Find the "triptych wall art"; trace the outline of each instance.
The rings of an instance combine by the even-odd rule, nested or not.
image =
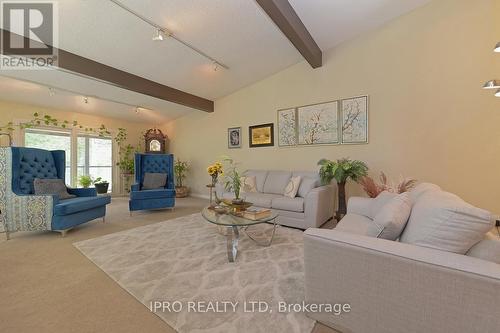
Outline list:
[[[278,145],[283,147],[337,144],[364,144],[368,143],[368,96],[360,96],[352,98],[317,104],[286,109],[278,110]]]

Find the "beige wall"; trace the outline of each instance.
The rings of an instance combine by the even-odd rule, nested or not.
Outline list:
[[[151,128],[151,125],[132,122],[117,119],[84,114],[35,106],[4,101],[0,101],[0,125],[3,125],[10,121],[17,122],[21,122],[32,119],[35,111],[42,115],[48,114],[60,120],[67,120],[71,122],[75,120],[80,124],[87,127],[97,127],[103,124],[114,134],[118,128],[126,128],[129,136],[129,143],[135,145],[143,141],[141,135],[144,130]],[[121,179],[118,169],[115,166],[114,175],[114,180],[115,184],[114,191],[120,189],[122,190],[120,185]],[[22,145],[22,136],[20,131],[16,130],[14,134],[14,145]],[[117,158],[116,153],[117,147],[115,147],[115,163]],[[5,144],[3,137],[1,143]]]
[[[171,141],[171,151],[178,157],[192,162],[192,171],[188,182],[194,193],[206,193],[205,184],[209,182],[205,167],[222,155],[229,155],[242,163],[242,168],[296,169],[314,170],[320,158],[334,159],[346,157],[367,161],[374,176],[382,170],[396,180],[400,174],[435,183],[475,204],[500,214],[500,99],[493,97],[493,92],[479,89],[485,81],[500,76],[500,55],[492,53],[492,48],[500,39],[500,30],[494,22],[500,21],[499,0],[435,0],[428,5],[399,18],[376,31],[365,34],[324,54],[324,67],[314,70],[304,61],[262,81],[216,101],[215,114],[196,112],[165,125]],[[248,148],[248,126],[276,121],[276,109],[327,101],[362,94],[370,95],[370,141],[369,145],[292,148]],[[227,150],[227,128],[241,126],[244,134],[243,149]],[[351,186],[350,193],[360,193],[359,187]]]

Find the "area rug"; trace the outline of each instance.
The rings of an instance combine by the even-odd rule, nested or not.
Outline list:
[[[302,231],[279,226],[272,245],[268,248],[257,245],[242,232],[239,245],[239,252],[235,263],[228,263],[226,248],[226,238],[218,232],[217,226],[207,223],[200,213],[79,242],[73,245],[128,292],[178,332],[311,332],[315,322],[299,310],[304,298],[304,276]],[[270,224],[252,226],[249,230],[262,237],[270,236],[272,229]]]

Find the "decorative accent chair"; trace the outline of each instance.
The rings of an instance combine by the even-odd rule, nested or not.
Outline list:
[[[23,231],[37,231],[48,230],[61,232],[64,237],[67,231],[80,224],[99,218],[105,218],[106,206],[111,200],[109,196],[98,196],[94,188],[82,189],[76,189],[68,188],[68,193],[76,196],[75,198],[60,200],[58,195],[34,195],[34,178],[45,179],[60,179],[65,180],[65,151],[50,151],[32,148],[12,147],[2,147],[0,151],[0,231],[5,232],[8,238],[10,232]]]
[[[175,195],[174,174],[173,170],[174,164],[174,156],[171,154],[135,154],[135,183],[131,188],[129,207],[131,215],[133,211],[169,208],[173,209],[175,205]],[[144,181],[146,173],[159,173],[167,175],[166,183],[163,187],[155,189],[144,189]]]

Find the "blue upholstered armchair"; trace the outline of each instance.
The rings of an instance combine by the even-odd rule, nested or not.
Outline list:
[[[106,196],[98,197],[95,189],[74,189],[68,188],[68,192],[77,197],[60,201],[58,195],[34,195],[34,179],[60,179],[65,180],[65,151],[50,151],[32,148],[7,147],[0,149],[0,231],[8,233],[18,231],[35,231],[46,230],[59,231],[64,235],[67,231],[77,225],[99,218],[104,218],[106,213],[106,205],[110,203],[110,197]]]
[[[174,157],[170,154],[135,154],[135,183],[131,188],[129,205],[130,211],[147,210],[166,208],[173,208],[175,205],[175,195],[174,174],[173,170],[174,166]],[[163,188],[148,190],[143,189],[144,179],[146,173],[162,173],[167,174],[166,184]]]

